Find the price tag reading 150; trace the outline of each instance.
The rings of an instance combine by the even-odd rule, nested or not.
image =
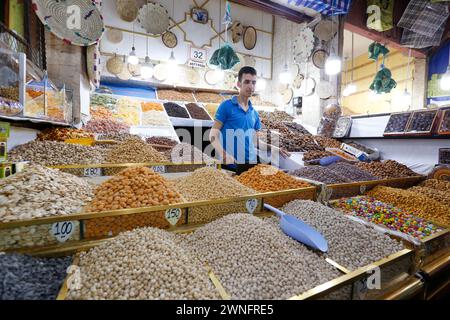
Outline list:
[[[165,215],[166,219],[172,226],[176,225],[179,220],[180,219],[182,214],[182,210],[178,208],[172,208],[174,209],[170,209],[166,210]]]

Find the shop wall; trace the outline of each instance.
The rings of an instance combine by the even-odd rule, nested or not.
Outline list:
[[[393,79],[397,82],[397,87],[392,90],[390,94],[374,95],[369,88],[382,62],[381,56],[378,61],[368,60],[368,54],[364,54],[354,59],[354,72],[353,76],[354,82],[357,87],[357,92],[347,97],[342,97],[342,103],[345,115],[354,115],[383,113],[404,111],[411,107],[412,110],[424,108],[424,103],[425,87],[426,83],[425,78],[425,69],[426,63],[425,59],[415,59],[411,57],[409,74],[407,68],[408,60],[408,56],[396,49],[389,49],[391,50],[385,61],[385,66],[391,70]],[[347,75],[343,82],[342,89],[351,81],[352,63],[350,59],[346,64]],[[406,87],[411,96],[408,100],[401,96]]]
[[[170,29],[178,37],[178,45],[174,48],[175,58],[180,65],[187,62],[191,46],[206,49],[208,61],[214,51],[226,41],[225,26],[221,23],[225,10],[225,0],[202,1],[186,0],[161,0],[156,2],[161,3],[167,10],[173,20],[171,25],[177,25]],[[256,61],[256,68],[269,80],[272,76],[272,50],[273,16],[264,12],[231,3],[231,13],[234,21],[239,21],[245,26],[254,26],[257,30],[257,40],[256,47],[252,50],[246,50],[241,41],[232,45],[236,52],[254,57]],[[105,65],[108,58],[115,53],[119,55],[128,55],[131,50],[133,41],[133,23],[124,21],[119,16],[116,10],[115,1],[103,1],[102,12],[107,30],[113,28],[123,30],[123,41],[119,44],[113,44],[104,36],[101,41],[102,62],[103,66],[102,70],[103,76],[111,76],[106,70]],[[149,57],[155,62],[168,60],[172,51],[163,44],[161,37],[149,36]],[[146,33],[136,20],[134,24],[135,45],[138,56],[143,60],[146,55]],[[204,2],[204,9],[209,11],[210,23],[205,25],[193,22],[190,16],[190,9]],[[182,73],[164,82],[168,84],[187,85]],[[202,80],[197,86],[207,88],[213,88],[204,82],[203,76],[206,69],[198,69]],[[230,31],[227,39],[231,39]]]

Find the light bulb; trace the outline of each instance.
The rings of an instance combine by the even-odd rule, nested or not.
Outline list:
[[[264,91],[266,87],[266,83],[267,84],[265,79],[261,76],[257,81],[256,86],[256,91]]]
[[[145,61],[141,68],[141,75],[143,79],[148,79],[152,78],[154,72],[153,71],[153,65],[152,65],[149,57],[147,56],[145,59]]]
[[[357,86],[352,83],[351,83],[347,85],[343,91],[343,96],[349,96],[353,94],[357,91]]]
[[[170,79],[175,80],[175,79],[178,75],[177,76],[178,69],[178,65],[177,60],[176,60],[174,55],[174,51],[172,49],[171,54],[169,59],[167,62],[168,70],[170,77]]]
[[[447,69],[447,72],[441,77],[440,82],[440,88],[445,91],[450,91],[450,64]]]
[[[342,66],[342,63],[340,58],[334,54],[331,54],[327,59],[325,65],[325,71],[327,75],[334,75],[338,74],[341,70]]]
[[[280,75],[280,82],[283,84],[289,84],[291,81],[291,75],[289,71],[288,66],[289,65],[285,64],[284,68],[281,74]]]
[[[129,55],[127,60],[129,64],[136,65],[139,63],[139,58],[137,57],[135,47],[132,47],[132,50]]]

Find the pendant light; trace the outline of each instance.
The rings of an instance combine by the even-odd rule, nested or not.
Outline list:
[[[339,56],[332,52],[325,62],[325,73],[328,75],[335,75],[339,73],[342,69],[342,62]],[[333,0],[331,6],[332,11],[331,22],[332,22],[331,26],[331,30],[332,36],[334,36],[334,26],[333,19],[334,15],[334,11],[333,9],[334,7]],[[331,47],[332,45],[333,37],[332,37],[331,42]]]
[[[410,47],[408,54],[407,72],[405,82],[405,87],[404,91],[401,96],[403,101],[403,99],[407,99],[410,100],[411,98],[411,94],[408,92],[407,87],[407,83],[410,76],[410,61],[411,53],[411,49]]]
[[[356,93],[357,89],[356,85],[353,83],[354,63],[354,34],[352,31],[351,42],[352,47],[351,60],[351,79],[349,84],[348,84],[344,90],[344,96],[349,96],[355,93]]]
[[[449,65],[448,65],[446,73],[441,77],[440,82],[440,86],[441,90],[448,91],[450,91],[450,44],[449,47]]]
[[[141,74],[142,78],[147,79],[148,79],[152,78],[153,74],[153,66],[150,59],[148,52],[148,35],[146,38],[146,55],[144,63],[141,68]]]
[[[174,77],[174,75],[177,70],[177,66],[178,64],[174,54],[174,52],[172,48],[170,56],[167,62],[169,67],[169,71]],[[174,12],[174,1],[172,1],[172,15]]]
[[[139,59],[137,56],[135,46],[135,41],[134,24],[134,20],[133,23],[133,43],[132,50],[129,55],[127,61],[129,64],[136,65],[139,63]]]

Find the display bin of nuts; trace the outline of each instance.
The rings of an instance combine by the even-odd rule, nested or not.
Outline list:
[[[195,100],[194,96],[192,92],[187,91],[164,89],[160,89],[156,91],[157,95],[157,99],[160,100],[168,101],[189,102],[194,102]]]
[[[431,110],[422,110],[414,111],[406,131],[405,134],[408,135],[431,135],[431,134],[437,123],[438,109]]]
[[[438,132],[439,135],[450,135],[450,106],[449,108],[445,108],[440,111],[441,113],[439,121]]]
[[[405,132],[407,128],[413,113],[411,112],[405,112],[403,113],[392,113],[387,124],[383,134],[384,136],[388,136],[403,135]]]
[[[25,89],[26,65],[26,58],[25,54],[12,52],[11,51],[0,48],[0,115],[7,116],[15,116],[21,113],[23,109]]]

